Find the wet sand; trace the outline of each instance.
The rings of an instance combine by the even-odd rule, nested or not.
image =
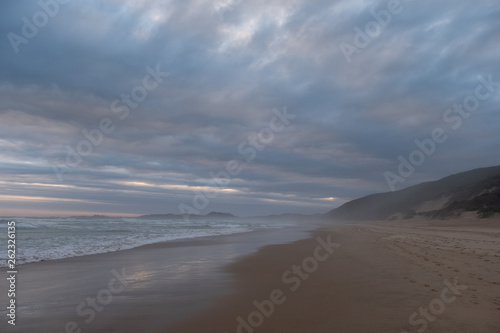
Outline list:
[[[214,304],[219,296],[231,293],[231,275],[222,268],[241,257],[252,253],[265,244],[286,243],[309,236],[310,226],[263,230],[246,233],[154,244],[117,252],[47,261],[18,266],[16,301],[18,305],[17,310],[16,326],[8,325],[4,304],[7,304],[7,268],[0,268],[0,305],[0,332],[20,332],[24,333],[43,332],[118,332],[122,333],[153,332],[170,323],[176,322]]]
[[[234,278],[235,293],[220,298],[216,305],[193,316],[184,322],[166,327],[158,332],[186,333],[191,332],[222,333],[309,332],[313,333],[334,332],[352,333],[381,332],[439,332],[500,333],[500,220],[465,219],[450,221],[405,221],[390,223],[372,223],[330,228],[318,231],[315,237],[290,244],[266,247],[226,268]],[[326,260],[317,262],[316,270],[313,259],[318,243],[317,237],[340,244]],[[300,287],[290,281],[291,275],[300,279]],[[293,264],[301,267],[294,276],[293,272]],[[316,252],[322,260],[326,252],[321,250]]]

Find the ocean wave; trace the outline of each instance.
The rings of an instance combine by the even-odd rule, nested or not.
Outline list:
[[[177,240],[216,236],[247,232],[263,228],[277,228],[290,225],[288,224],[266,223],[262,221],[246,221],[242,220],[224,221],[198,221],[190,222],[175,220],[151,220],[128,218],[101,218],[80,220],[63,218],[47,219],[31,219],[25,218],[16,220],[17,235],[16,240],[17,264],[23,264],[37,262],[45,260],[52,260],[124,250],[150,244]],[[0,256],[0,267],[7,267],[7,258]]]

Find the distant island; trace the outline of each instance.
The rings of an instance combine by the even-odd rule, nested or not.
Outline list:
[[[220,219],[225,218],[238,218],[238,217],[230,213],[218,212],[213,211],[204,215],[191,214],[187,215],[189,219],[201,219],[201,218],[205,219],[207,218],[212,219],[216,218]],[[185,219],[186,215],[184,214],[150,214],[146,215],[142,215],[138,217],[140,218],[149,219]]]

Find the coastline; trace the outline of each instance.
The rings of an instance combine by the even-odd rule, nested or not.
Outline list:
[[[189,333],[194,332],[220,333],[295,332],[393,332],[397,333],[432,332],[497,333],[500,329],[500,280],[500,220],[464,220],[375,222],[278,229],[147,245],[129,250],[49,261],[19,266],[19,327],[8,327],[7,332],[68,332],[81,330],[90,333],[119,332]],[[94,312],[95,317],[87,324],[92,307],[85,303],[78,316],[78,306],[90,298],[106,300],[106,290],[111,291],[112,300]],[[124,269],[126,285],[119,284]],[[444,292],[450,302],[439,302]],[[426,309],[429,320],[419,312]]]
[[[6,320],[0,321],[0,330],[8,332],[77,332],[79,328],[84,332],[152,332],[169,323],[176,322],[212,305],[218,297],[231,292],[231,276],[223,267],[267,244],[286,243],[308,236],[308,231],[313,226],[301,226],[279,229],[266,229],[234,234],[173,241],[146,245],[126,250],[18,265],[17,316],[15,326],[8,325]],[[7,290],[7,279],[0,279],[0,289]],[[7,304],[7,293],[0,295],[0,304]],[[3,305],[0,314],[3,318],[7,318]],[[0,269],[0,273],[6,277],[6,267]]]
[[[500,220],[421,221],[360,224],[318,229],[313,237],[283,245],[267,246],[227,267],[234,278],[234,293],[220,298],[217,304],[175,325],[171,325],[157,332],[189,333],[202,331],[207,333],[300,332],[343,332],[348,333],[381,332],[439,332],[496,333],[500,331],[500,282],[498,278],[500,271]],[[317,270],[306,258],[313,257],[318,244],[317,237],[324,239],[331,237],[332,241],[340,245],[328,259],[318,263]],[[282,276],[295,265],[300,266],[309,264],[310,273],[301,270],[308,275],[296,290],[292,290],[293,284]],[[275,290],[283,291],[280,298],[276,295]]]

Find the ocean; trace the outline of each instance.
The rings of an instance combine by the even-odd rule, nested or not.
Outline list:
[[[292,221],[286,221],[238,218],[211,218],[186,221],[182,219],[136,218],[122,217],[70,217],[66,218],[17,218],[0,220],[0,240],[1,248],[7,249],[7,222],[16,221],[16,265],[42,261],[125,250],[148,244],[185,239],[242,233],[262,229],[272,229],[289,227],[297,225]],[[7,267],[7,250],[0,252],[0,267]]]

